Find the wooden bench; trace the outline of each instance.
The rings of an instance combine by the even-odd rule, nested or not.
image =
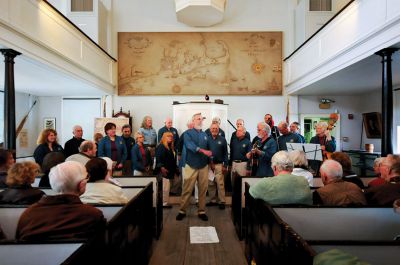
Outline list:
[[[4,265],[27,264],[32,265],[43,265],[66,264],[72,265],[85,264],[91,264],[84,261],[89,262],[88,254],[84,243],[48,243],[44,244],[6,243],[4,244],[0,243],[0,250],[1,264]]]
[[[153,192],[153,207],[155,222],[155,238],[159,238],[161,234],[163,227],[163,214],[162,191],[162,179],[155,176],[120,176],[115,178],[120,184],[121,182],[121,187],[142,187],[146,185],[150,182],[152,182],[154,194]]]
[[[107,221],[106,225],[106,229],[102,236],[105,240],[106,252],[107,260],[115,264],[147,264],[150,256],[152,243],[154,232],[154,217],[152,204],[153,196],[152,183],[148,183],[145,188],[129,188],[132,195],[135,189],[136,194],[127,204],[119,205],[93,205],[102,211]],[[15,233],[19,219],[22,213],[28,206],[0,205],[0,221],[4,233],[9,241],[15,240]]]
[[[335,248],[344,250],[372,264],[394,264],[393,254],[400,250],[400,242],[392,240],[400,233],[400,217],[393,212],[392,208],[368,207],[347,208],[343,207],[292,206],[288,205],[271,206],[263,201],[252,198],[248,192],[249,185],[246,185],[246,243],[245,252],[248,260],[255,259],[257,264],[312,264],[313,257],[320,252]],[[377,248],[377,253],[363,250],[369,250]],[[378,253],[383,254],[377,258]]]
[[[243,177],[236,174],[233,178],[232,201],[232,205],[231,214],[233,223],[234,223],[237,234],[240,240],[242,240],[244,236],[245,217],[244,213],[245,203],[245,183],[248,182],[250,186],[255,184],[259,182],[263,177]],[[310,187],[313,191],[318,188],[323,186],[321,178],[313,178],[313,185],[314,186]],[[368,177],[364,177],[366,178],[361,178],[365,186],[374,178]]]

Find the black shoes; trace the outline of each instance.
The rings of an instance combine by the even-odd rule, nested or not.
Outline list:
[[[219,204],[219,208],[220,210],[224,210],[225,209],[225,205],[226,204],[223,203]]]
[[[211,202],[206,203],[206,206],[217,206],[218,204],[218,203],[210,201]]]
[[[186,217],[186,214],[182,213],[178,213],[177,217],[176,215],[176,220],[179,221],[180,221]]]
[[[198,214],[198,216],[201,220],[206,221],[208,221],[208,216],[204,213],[200,213],[202,214]]]

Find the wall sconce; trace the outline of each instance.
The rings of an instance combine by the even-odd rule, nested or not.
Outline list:
[[[320,101],[319,108],[322,109],[329,109],[331,107],[330,104],[330,103],[334,103],[336,101],[329,99],[325,98],[321,98]]]

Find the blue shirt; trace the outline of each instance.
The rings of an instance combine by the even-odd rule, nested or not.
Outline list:
[[[200,149],[204,149],[208,150],[209,148],[208,142],[208,138],[206,133],[200,130],[199,131],[195,129],[189,129],[184,134],[184,142],[185,164],[187,164],[191,167],[195,169],[200,169],[206,166],[209,162],[209,158],[204,154],[199,152]]]
[[[111,145],[111,140],[108,136],[104,136],[100,141],[98,145],[98,157],[107,157],[111,158],[112,154]],[[127,151],[125,143],[122,138],[123,137],[117,136],[115,136],[115,143],[117,150],[117,163],[124,163],[127,157]]]
[[[231,141],[230,152],[230,164],[235,160],[248,161],[246,154],[251,151],[252,148],[250,140],[244,137],[244,138],[240,140],[236,137],[232,137]]]
[[[278,140],[279,150],[287,150],[286,142],[287,143],[301,143],[302,141],[299,135],[289,132],[288,134],[284,135],[283,134],[279,136]]]
[[[175,149],[177,149],[178,142],[179,140],[179,136],[178,132],[176,128],[172,127],[169,129],[165,126],[160,129],[159,128],[158,135],[158,142],[160,142],[164,133],[167,132],[171,132],[173,134],[174,144]]]
[[[300,133],[296,133],[301,139],[301,143],[306,143],[304,136],[303,137]]]
[[[275,140],[271,137],[266,140],[266,142],[262,148],[260,149],[261,153],[258,158],[258,167],[256,172],[256,176],[263,176],[261,177],[274,176],[273,171],[271,167],[271,161],[272,157],[278,150],[278,146]]]
[[[143,144],[145,145],[149,145],[154,146],[157,144],[157,134],[154,128],[147,129],[142,127],[137,130],[142,133],[144,136],[144,140]]]
[[[225,138],[219,135],[215,138],[215,139],[211,136],[208,137],[208,141],[210,149],[212,153],[213,162],[217,164],[222,162],[225,167],[228,165],[228,160],[227,143]]]

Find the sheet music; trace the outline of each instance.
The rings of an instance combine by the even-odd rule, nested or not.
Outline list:
[[[308,160],[316,160],[321,161],[323,160],[322,156],[322,152],[321,145],[319,144],[310,144],[292,143],[286,143],[288,152],[296,150],[304,151]]]
[[[209,226],[207,227],[190,227],[190,243],[193,244],[216,243],[219,243],[219,240],[215,227]]]

